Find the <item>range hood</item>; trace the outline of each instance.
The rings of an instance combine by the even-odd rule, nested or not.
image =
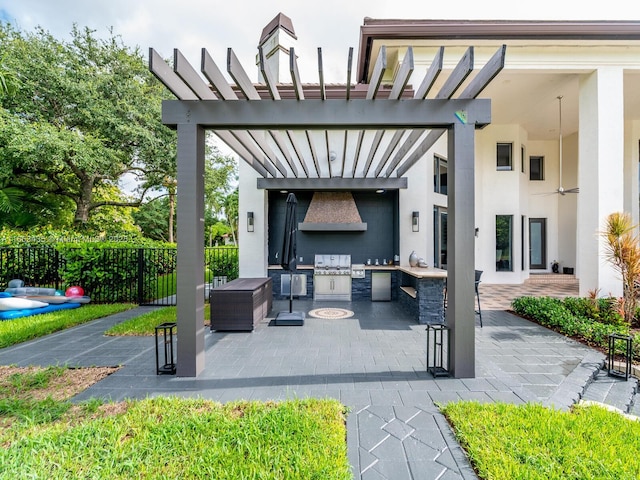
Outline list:
[[[303,231],[367,231],[367,224],[363,222],[359,214],[353,195],[349,192],[315,192],[313,196],[305,217],[304,222],[298,224],[298,230]]]

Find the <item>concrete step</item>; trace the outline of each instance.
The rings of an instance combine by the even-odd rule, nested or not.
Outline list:
[[[552,284],[573,285],[577,286],[579,282],[573,274],[566,274],[530,273],[530,277],[523,282],[526,284]]]
[[[626,382],[623,378],[608,376],[606,369],[600,369],[590,382],[587,385],[582,396],[582,400],[596,402],[611,406],[625,413],[636,415],[640,414],[640,399],[637,399],[638,395],[638,379],[634,377],[630,377]]]

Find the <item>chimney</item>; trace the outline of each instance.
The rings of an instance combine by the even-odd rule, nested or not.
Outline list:
[[[290,62],[289,49],[295,46],[297,39],[291,19],[280,12],[263,30],[259,42],[258,46],[262,48],[266,64],[272,75],[276,83],[292,83],[290,71]],[[266,83],[259,68],[259,54],[256,57],[256,64],[258,67],[258,79],[259,83]]]

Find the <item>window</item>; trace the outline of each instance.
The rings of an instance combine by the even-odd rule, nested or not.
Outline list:
[[[512,246],[513,234],[513,215],[496,215],[496,271],[513,271],[512,260],[513,250]]]
[[[497,143],[497,170],[501,171],[512,170],[512,143]]]
[[[521,145],[521,157],[520,155],[521,161],[520,160],[521,166],[521,172],[524,173],[525,173],[525,160],[526,156],[525,153],[525,149],[524,145]]]
[[[447,193],[447,160],[438,156],[434,156],[434,192],[446,195]]]
[[[540,156],[531,156],[529,160],[530,166],[530,181],[537,181],[544,180],[544,157]]]

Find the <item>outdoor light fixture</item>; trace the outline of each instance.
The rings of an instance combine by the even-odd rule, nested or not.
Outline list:
[[[248,212],[247,213],[247,231],[250,232],[254,232],[254,213],[250,211]]]
[[[412,232],[418,232],[419,230],[419,212],[417,211],[413,211],[412,214]]]
[[[479,229],[480,228],[476,227],[474,233],[475,237],[478,237],[479,235]]]

